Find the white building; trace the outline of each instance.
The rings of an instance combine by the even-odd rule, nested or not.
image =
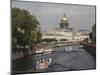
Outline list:
[[[61,39],[65,39],[70,42],[73,40],[73,35],[72,31],[68,30],[59,29],[55,29],[51,31],[44,34],[43,35],[42,39],[43,37],[43,39],[48,38],[48,39],[55,38],[57,41],[58,39],[58,43]]]
[[[57,40],[58,40],[59,43],[61,39],[66,39],[66,42],[71,42],[82,41],[86,38],[89,38],[89,35],[88,34],[84,34],[80,32],[74,33],[71,31],[58,30],[60,29],[57,30],[55,29],[49,32],[45,33],[44,32],[42,39],[47,39],[45,38],[49,39],[54,38]]]
[[[82,41],[86,38],[89,38],[89,35],[86,33],[81,32],[73,33],[72,29],[67,27],[69,26],[68,20],[65,15],[65,13],[62,19],[61,18],[60,28],[53,29],[51,30],[46,31],[48,32],[43,33],[43,35],[42,39],[47,39],[56,38],[54,39],[58,40],[59,43],[61,39],[66,39],[66,42],[71,42]]]
[[[74,41],[82,41],[87,38],[89,38],[89,34],[85,33],[85,34],[81,32],[78,32],[73,34],[74,38]]]

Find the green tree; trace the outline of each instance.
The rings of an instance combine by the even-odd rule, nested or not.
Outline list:
[[[92,32],[89,33],[89,38],[91,39],[92,43],[96,43],[96,25],[95,23],[92,27]]]
[[[40,31],[38,31],[37,34],[37,40],[36,38],[38,44],[39,43],[41,42],[42,35]]]
[[[38,27],[39,29],[39,23],[36,17],[37,16],[31,15],[28,11],[28,10],[17,8],[12,8],[12,41],[13,47],[14,47],[18,46],[16,45],[23,46],[29,45],[30,46],[38,41],[38,37],[40,42],[41,38],[40,36],[42,36],[42,35],[39,30]]]
[[[67,41],[67,39],[60,39],[60,41],[65,42],[63,41]]]
[[[89,34],[89,37],[92,41],[93,34],[91,31]]]

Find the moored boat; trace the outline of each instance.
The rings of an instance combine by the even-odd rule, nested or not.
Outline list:
[[[72,47],[65,47],[65,52],[72,52]]]
[[[42,54],[44,52],[42,50],[38,50],[34,53],[38,54]]]
[[[47,69],[50,64],[51,64],[52,60],[50,57],[49,60],[39,59],[41,60],[36,63],[36,69],[41,69],[39,70]]]

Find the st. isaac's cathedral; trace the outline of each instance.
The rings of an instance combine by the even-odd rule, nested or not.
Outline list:
[[[67,43],[68,42],[73,42],[82,41],[86,38],[89,38],[88,32],[75,32],[77,33],[73,32],[73,29],[71,28],[69,28],[69,24],[68,19],[65,14],[64,14],[62,18],[61,19],[60,25],[59,28],[56,28],[51,30],[51,29],[47,31],[44,33],[43,34],[42,40],[43,39],[50,39],[55,38],[59,43],[61,39],[65,39]]]

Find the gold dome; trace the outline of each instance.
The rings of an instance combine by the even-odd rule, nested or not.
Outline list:
[[[62,20],[65,20],[63,21],[67,20],[67,18],[65,14],[64,14],[62,18]]]
[[[67,17],[64,15],[66,14],[64,14],[61,20],[60,24],[60,28],[63,29],[67,29],[69,25]]]

